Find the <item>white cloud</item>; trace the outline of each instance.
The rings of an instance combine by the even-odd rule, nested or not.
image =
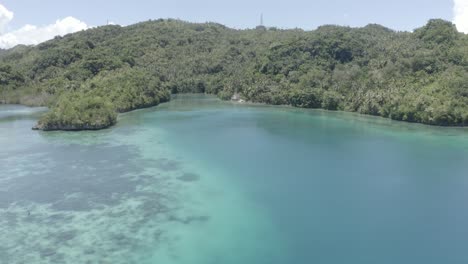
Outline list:
[[[20,28],[20,29],[4,33],[6,27],[13,18],[13,13],[0,4],[0,48],[10,48],[20,44],[35,45],[60,35],[60,36],[71,33],[83,30],[88,28],[87,24],[73,17],[68,17],[58,20],[53,24],[42,26],[37,26],[28,24]]]
[[[14,16],[13,12],[10,11],[2,5],[0,3],[0,33],[1,35],[4,31],[6,27],[13,18]]]
[[[468,33],[468,0],[454,0],[454,10],[453,8],[454,16],[453,21],[457,28],[460,32]]]

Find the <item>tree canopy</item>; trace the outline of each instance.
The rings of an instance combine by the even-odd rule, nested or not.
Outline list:
[[[106,127],[115,123],[115,113],[156,105],[170,99],[170,93],[197,92],[215,94],[224,99],[229,99],[234,94],[239,94],[244,100],[273,104],[285,104],[301,107],[351,111],[406,121],[437,125],[468,126],[468,35],[458,32],[451,22],[435,18],[413,32],[397,32],[379,25],[372,24],[359,28],[325,25],[311,31],[296,29],[261,28],[245,30],[235,30],[216,23],[190,23],[172,19],[166,20],[160,19],[124,27],[109,25],[59,37],[36,46],[18,46],[0,53],[0,102],[50,106],[52,110],[39,122],[43,127],[58,128],[65,125],[86,128]]]

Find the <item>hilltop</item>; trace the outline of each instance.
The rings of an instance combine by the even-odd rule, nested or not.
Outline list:
[[[379,25],[371,24],[361,28],[326,25],[311,31],[296,29],[287,30],[261,27],[256,29],[236,30],[214,23],[192,23],[169,19],[159,19],[124,27],[113,25],[98,27],[57,38],[35,46],[22,46],[0,51],[0,103],[15,103],[38,106],[49,106],[51,110],[40,119],[36,128],[46,130],[66,130],[101,129],[115,124],[117,113],[156,105],[170,99],[170,94],[190,92],[215,94],[225,100],[236,94],[247,101],[356,112],[405,121],[447,126],[468,126],[468,35],[458,32],[452,23],[438,19],[430,20],[426,25],[411,32],[397,32]]]

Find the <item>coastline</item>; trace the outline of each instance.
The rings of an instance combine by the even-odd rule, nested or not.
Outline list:
[[[172,94],[171,98],[181,95],[204,95],[211,96],[222,102],[229,103],[235,105],[250,107],[275,107],[289,109],[293,109],[311,111],[318,111],[326,113],[339,113],[350,114],[357,118],[361,117],[374,118],[384,121],[389,121],[409,124],[420,125],[437,128],[468,129],[468,126],[460,125],[452,125],[434,124],[403,120],[394,119],[378,115],[363,114],[355,111],[335,110],[330,110],[322,108],[312,108],[298,107],[290,105],[278,105],[259,102],[255,102],[241,99],[239,100],[226,100],[220,99],[217,95],[204,93],[180,93],[178,94]],[[45,128],[38,123],[30,129],[34,130],[50,132],[48,131],[64,131],[68,132],[89,131],[97,131],[111,128],[118,124],[118,117],[116,121],[108,125],[96,126],[89,126],[86,124],[82,127],[68,125],[62,126],[53,126]],[[168,102],[170,101],[160,103],[155,105],[141,107],[126,111],[117,113],[117,117],[125,114],[152,108]],[[5,104],[0,101],[0,105],[15,105],[33,108],[45,108],[42,106],[32,106],[20,104]]]

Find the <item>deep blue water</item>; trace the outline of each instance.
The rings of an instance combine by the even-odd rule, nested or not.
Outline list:
[[[50,133],[30,131],[38,115],[11,115],[12,109],[34,111],[30,109],[16,106],[0,106],[0,249],[0,257],[7,263],[21,263],[27,261],[35,263],[73,263],[88,261],[92,263],[252,263],[267,264],[294,263],[348,263],[352,264],[389,263],[460,264],[468,262],[468,130],[459,128],[441,128],[398,122],[355,114],[277,107],[231,104],[207,96],[189,95],[177,97],[169,103],[153,108],[120,115],[117,127],[97,132],[56,132]]]

